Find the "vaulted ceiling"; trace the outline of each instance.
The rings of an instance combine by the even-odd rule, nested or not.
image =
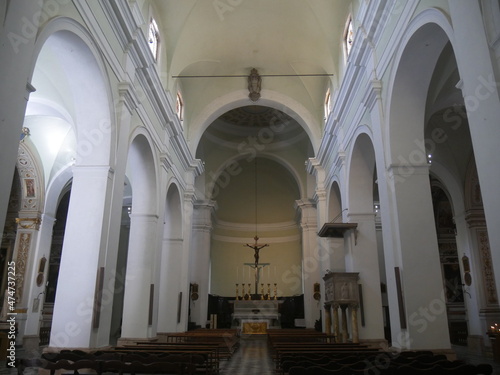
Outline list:
[[[170,75],[174,77],[169,83],[169,90],[181,89],[186,105],[186,119],[188,123],[198,115],[201,110],[219,97],[240,89],[247,89],[246,78],[174,78],[181,75],[211,76],[230,75],[249,75],[251,68],[256,68],[261,75],[276,75],[280,77],[264,77],[261,90],[269,90],[288,97],[306,108],[318,124],[322,122],[322,110],[326,91],[332,83],[334,87],[344,60],[342,42],[346,21],[359,1],[337,0],[157,0],[154,4],[166,49],[160,58],[165,59]],[[281,78],[281,75],[330,74],[334,76],[312,77],[297,76]]]

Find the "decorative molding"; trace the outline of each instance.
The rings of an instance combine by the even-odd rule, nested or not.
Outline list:
[[[40,204],[43,198],[41,175],[38,173],[38,169],[33,156],[24,143],[20,143],[18,151],[17,163],[17,167],[20,179],[21,187],[21,204],[19,208],[20,211],[38,211],[41,209]]]
[[[137,95],[135,87],[129,82],[120,82],[118,86],[119,96],[120,94],[120,100],[125,106],[128,110],[131,115],[135,109],[136,110],[140,104],[140,100]]]
[[[287,243],[300,241],[302,237],[300,234],[292,235],[288,236],[259,238],[260,241],[271,244],[282,243]],[[241,244],[245,245],[246,242],[248,242],[248,238],[240,237],[236,237],[220,235],[213,235],[212,238],[213,240],[223,242],[227,242]]]
[[[255,231],[255,224],[251,224],[235,223],[225,221],[217,220],[215,217],[214,226],[218,229],[228,231],[235,231],[248,232],[250,233]],[[285,231],[297,229],[297,223],[294,221],[286,221],[288,222],[270,223],[263,224],[257,226],[258,232],[268,232]]]
[[[28,264],[28,259],[31,245],[32,233],[28,232],[22,232],[18,234],[18,244],[16,262],[16,291],[15,295],[16,301],[18,303],[22,302],[22,298],[24,286],[25,276]]]
[[[41,219],[37,217],[35,218],[16,218],[15,221],[19,228],[24,229],[30,229],[39,230],[40,225],[41,223]]]
[[[481,260],[482,270],[483,283],[485,292],[486,302],[489,307],[498,305],[498,299],[492,263],[490,247],[488,235],[486,229],[477,229],[476,232],[478,240],[479,250]]]

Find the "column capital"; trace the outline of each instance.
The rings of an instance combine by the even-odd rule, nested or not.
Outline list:
[[[295,200],[295,207],[298,212],[300,208],[301,219],[300,223],[303,229],[312,229],[317,230],[317,216],[316,205],[314,201],[310,199],[306,200]]]
[[[130,114],[139,106],[140,102],[138,97],[134,86],[129,82],[124,81],[124,82],[119,83],[118,88],[119,94],[119,98],[120,102],[124,104]]]
[[[424,164],[402,163],[391,163],[387,168],[390,177],[393,178],[395,177],[393,176],[408,177],[415,175],[429,175],[430,164]]]
[[[374,221],[376,214],[375,212],[362,212],[354,213],[348,212],[347,217],[349,222],[369,222]]]
[[[294,205],[297,210],[299,208],[303,211],[307,209],[314,209],[316,208],[316,204],[314,200],[312,199],[299,199],[301,200],[296,200]]]
[[[316,190],[312,199],[316,206],[317,205],[321,202],[326,202],[327,195],[326,190],[327,189],[316,189]]]
[[[28,229],[39,230],[39,228],[41,223],[41,219],[38,215],[35,217],[24,217],[16,218],[15,221],[18,227],[18,229]]]

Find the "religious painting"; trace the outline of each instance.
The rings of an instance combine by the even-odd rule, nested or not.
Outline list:
[[[34,179],[25,179],[26,195],[26,197],[35,197],[35,186]]]

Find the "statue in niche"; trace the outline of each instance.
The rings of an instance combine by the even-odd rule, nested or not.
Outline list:
[[[248,78],[248,83],[249,97],[253,102],[257,101],[260,97],[261,86],[262,80],[261,76],[258,73],[257,69],[253,68]]]

